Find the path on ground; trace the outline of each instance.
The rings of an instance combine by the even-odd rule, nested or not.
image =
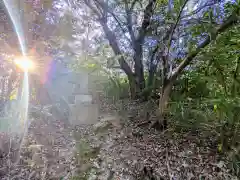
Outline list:
[[[22,148],[20,162],[16,165],[6,169],[9,163],[4,166],[7,171],[4,175],[0,170],[1,180],[9,180],[24,180],[28,179],[37,180],[77,180],[82,178],[90,180],[137,180],[135,179],[144,180],[159,180],[169,179],[184,180],[186,179],[237,180],[237,178],[233,177],[223,161],[219,161],[218,157],[207,141],[200,142],[198,138],[190,135],[184,135],[181,137],[174,137],[174,133],[162,132],[158,132],[144,128],[135,127],[136,122],[132,119],[128,120],[122,117],[111,115],[109,116],[103,116],[97,123],[93,125],[73,127],[68,126],[65,122],[51,118],[35,118],[30,127]]]

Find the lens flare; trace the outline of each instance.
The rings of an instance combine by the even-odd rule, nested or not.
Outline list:
[[[28,72],[29,71],[34,69],[34,65],[33,61],[26,57],[20,57],[22,58],[18,58],[14,60],[14,62],[17,66],[23,70]]]

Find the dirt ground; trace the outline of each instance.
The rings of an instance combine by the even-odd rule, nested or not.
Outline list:
[[[93,180],[157,180],[166,180],[164,179],[181,180],[205,179],[214,180],[237,180],[238,178],[232,175],[225,162],[217,155],[215,146],[209,141],[202,141],[196,136],[188,134],[182,135],[176,134],[169,130],[162,132],[158,132],[152,129],[136,127],[138,117],[132,118],[114,113],[103,113],[97,123],[90,125],[72,126],[63,121],[52,118],[35,118],[30,127],[27,136],[24,138],[23,145],[20,152],[16,139],[12,138],[10,152],[9,149],[9,139],[7,135],[1,137],[1,142],[2,150],[0,158],[0,180],[24,180],[28,179],[37,180],[57,180],[61,179],[70,180],[80,180],[84,179]]]

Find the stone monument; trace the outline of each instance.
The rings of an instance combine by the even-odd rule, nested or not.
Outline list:
[[[55,99],[61,98],[62,99],[66,102],[69,108],[69,113],[68,118],[71,124],[75,125],[86,124],[92,124],[98,121],[98,112],[99,110],[97,102],[93,100],[95,99],[93,91],[94,91],[90,86],[91,82],[89,82],[89,76],[88,72],[86,72],[82,71],[77,73],[75,72],[70,72],[72,71],[65,72],[61,69],[60,73],[55,73],[54,77],[52,77],[50,82],[48,85],[51,93],[52,92],[53,92],[51,96]]]

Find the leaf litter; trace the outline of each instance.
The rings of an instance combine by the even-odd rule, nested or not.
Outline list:
[[[239,179],[233,176],[227,166],[226,161],[217,154],[215,149],[209,146],[209,142],[201,143],[198,136],[186,134],[177,134],[171,131],[171,129],[161,132],[145,127],[139,127],[135,125],[141,121],[145,121],[144,117],[138,114],[145,109],[141,106],[137,106],[135,102],[127,105],[126,109],[121,111],[128,113],[122,114],[118,111],[119,107],[106,107],[108,113],[104,112],[98,123],[93,125],[84,125],[72,127],[59,120],[38,119],[33,122],[30,128],[28,135],[25,139],[19,162],[14,164],[14,162],[10,163],[6,160],[9,156],[3,155],[0,159],[0,175],[2,180],[10,178],[18,180],[23,179],[67,179],[71,180],[75,179],[110,180],[139,180],[162,180],[169,179],[174,180],[215,179],[230,180]],[[13,158],[13,149],[9,155]]]

